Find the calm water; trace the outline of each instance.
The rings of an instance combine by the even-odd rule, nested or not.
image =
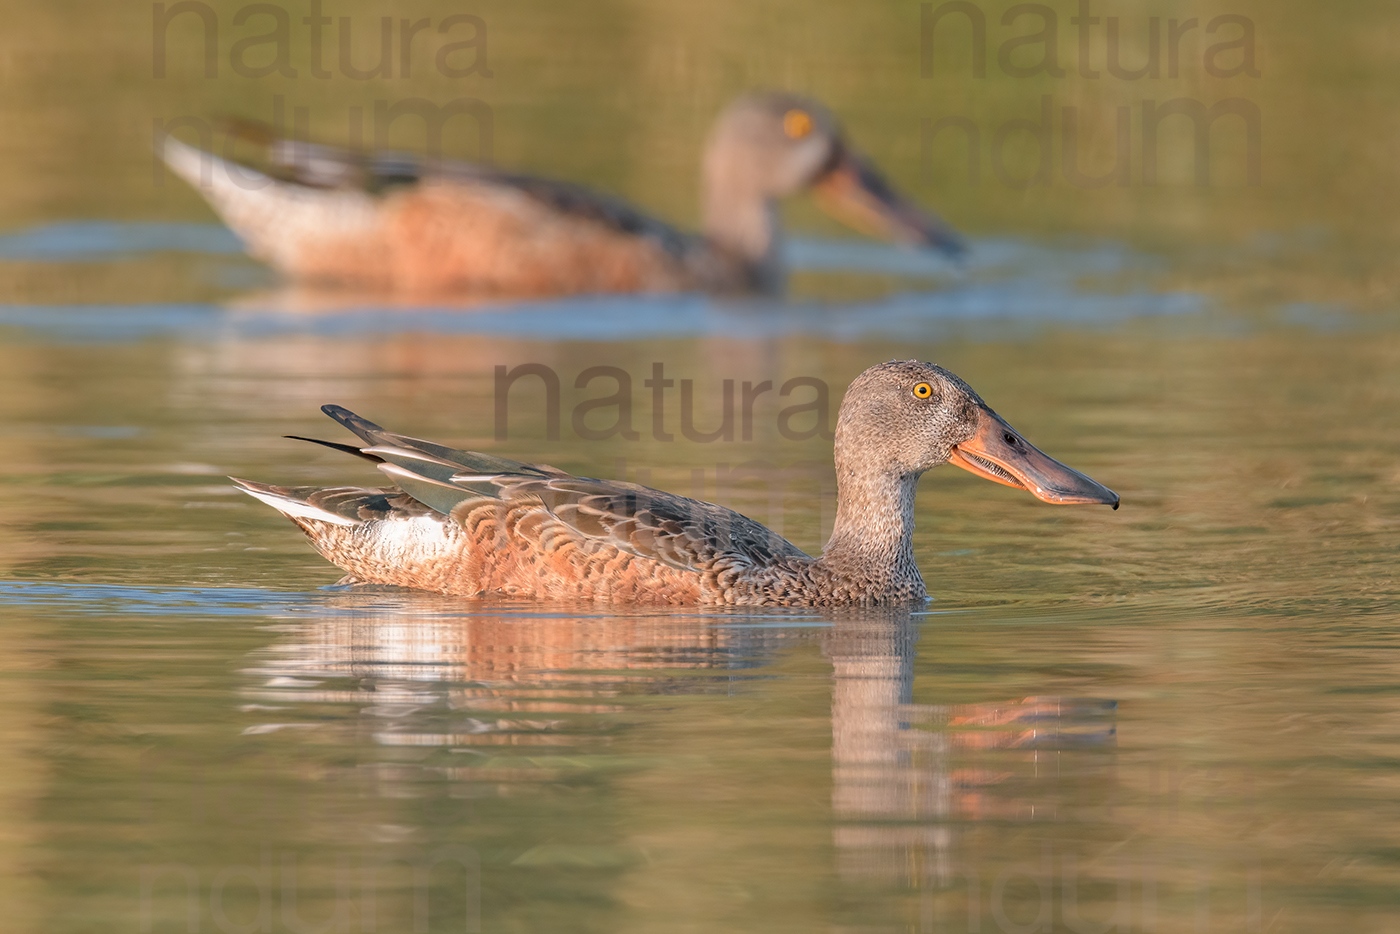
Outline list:
[[[1400,308],[1395,215],[1393,13],[1368,3],[1343,20],[1302,3],[1192,4],[1191,16],[1242,15],[1258,26],[1258,77],[1207,74],[1199,35],[1185,44],[1179,76],[1140,81],[1078,78],[1069,3],[1060,10],[1062,78],[1009,76],[997,66],[1003,7],[987,5],[990,77],[963,79],[971,59],[955,51],[920,78],[918,8],[615,2],[582,12],[558,5],[483,4],[493,73],[448,81],[422,57],[412,75],[362,82],[334,74],[311,80],[307,33],[293,10],[292,78],[240,76],[229,65],[232,43],[269,25],[234,26],[238,4],[215,2],[221,74],[204,79],[196,16],[169,32],[167,78],[154,78],[149,6],[83,3],[7,8],[0,115],[0,417],[7,443],[0,488],[0,893],[8,932],[829,931],[833,932],[1392,931],[1400,927]],[[836,235],[803,204],[794,207],[794,295],[785,303],[633,298],[429,307],[287,289],[250,260],[179,183],[151,173],[151,120],[305,105],[323,137],[341,136],[348,108],[379,99],[477,97],[495,109],[494,158],[604,185],[682,220],[693,217],[695,154],[711,114],[737,89],[766,83],[804,87],[831,101],[897,181],[973,235],[965,268]],[[916,552],[935,601],[919,613],[700,613],[506,605],[345,588],[289,523],[231,488],[226,475],[289,483],[375,483],[368,465],[281,436],[338,436],[317,406],[336,401],[402,432],[698,495],[745,511],[815,552],[834,518],[829,444],[816,411],[867,365],[894,357],[930,358],[958,372],[1034,443],[1120,492],[1122,510],[1054,508],[951,469],[930,473],[920,491]],[[984,162],[978,185],[962,182],[955,154],[921,147],[919,119],[972,113],[986,130],[1036,113],[1043,96],[1083,108],[1097,173],[1110,163],[1114,108],[1174,97],[1248,99],[1263,113],[1263,185],[1245,185],[1240,134],[1220,128],[1212,186],[1192,185],[1191,137],[1163,134],[1160,185],[1010,187]],[[598,365],[626,374],[637,440],[592,439],[620,410],[578,408],[613,387],[574,381]],[[557,440],[537,381],[498,398],[495,368],[544,363],[562,384]],[[326,1],[367,35],[389,14],[443,19],[460,8]],[[797,380],[730,418],[733,440],[688,439],[724,428],[723,385]],[[1119,10],[1128,62],[1141,62],[1148,18],[1187,15],[1151,2]],[[692,405],[644,387],[656,367],[692,385]],[[477,135],[456,127],[443,147],[479,155]]]

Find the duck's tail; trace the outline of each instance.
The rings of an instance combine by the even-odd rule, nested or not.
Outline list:
[[[230,477],[240,490],[277,510],[298,526],[320,554],[347,573],[346,583],[386,584],[449,593],[470,592],[460,572],[467,545],[461,526],[396,489],[285,487]]]
[[[356,527],[364,521],[355,511],[344,511],[344,497],[328,503],[326,494],[345,493],[372,494],[376,491],[365,490],[300,488],[283,487],[239,478],[229,477],[237,488],[288,517],[310,535],[309,522],[323,523],[340,527]]]
[[[319,257],[334,252],[333,244],[373,242],[379,223],[376,199],[361,188],[318,186],[209,151],[185,143],[167,134],[158,142],[159,154],[168,167],[201,194],[223,221],[243,241],[249,253],[283,271],[309,278],[320,278],[316,265]]]

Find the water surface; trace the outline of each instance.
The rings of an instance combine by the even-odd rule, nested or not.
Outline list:
[[[207,308],[196,327],[137,308],[92,308],[107,324],[86,339],[63,319],[12,321],[1,368],[10,445],[3,488],[7,724],[5,852],[20,917],[30,930],[180,930],[190,910],[211,930],[409,929],[417,909],[430,930],[1023,930],[1043,919],[1055,930],[1384,930],[1395,920],[1396,578],[1396,336],[1364,322],[1272,321],[1195,312],[1084,322],[1043,317],[884,335],[882,320],[846,340],[791,329],[800,307],[750,307],[755,336],[540,337],[529,326],[501,335],[469,316],[419,315],[399,333],[353,310],[247,328],[238,308]],[[696,427],[720,425],[720,382],[818,376],[838,392],[863,365],[895,355],[936,359],[962,374],[1035,443],[1119,489],[1123,510],[1059,509],[946,469],[931,473],[920,493],[916,551],[936,602],[914,615],[673,613],[539,608],[347,590],[286,521],[228,487],[226,473],[284,482],[374,482],[368,465],[280,437],[335,434],[316,406],[334,400],[409,433],[703,495],[745,510],[815,551],[832,519],[829,440],[783,437],[776,398],[755,404],[751,441],[685,441],[674,394],[663,413],[675,441],[655,440],[647,379],[655,362],[697,386]],[[598,364],[632,374],[640,441],[583,440],[572,429],[576,374]],[[547,363],[564,384],[560,440],[547,438],[543,393],[521,386],[511,396],[506,440],[495,438],[494,366]],[[703,318],[737,311],[688,298],[621,301]],[[948,295],[907,293],[907,307],[941,308]]]

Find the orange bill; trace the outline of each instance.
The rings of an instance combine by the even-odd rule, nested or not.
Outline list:
[[[895,241],[936,248],[955,258],[966,250],[962,239],[940,218],[922,209],[894,189],[868,160],[843,146],[825,173],[812,187],[819,204],[828,213],[861,232]]]
[[[978,408],[978,427],[971,438],[955,446],[949,462],[987,480],[1028,491],[1045,502],[1060,504],[1106,504],[1118,509],[1119,496],[1098,482],[1048,456],[1027,442],[999,416],[985,405]]]

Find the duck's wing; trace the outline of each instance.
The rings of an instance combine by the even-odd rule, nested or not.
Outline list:
[[[723,559],[728,565],[762,566],[783,558],[806,558],[804,552],[762,524],[725,507],[625,482],[569,477],[530,482],[517,488],[519,493],[537,497],[549,514],[579,537],[682,569],[699,572],[716,566]]]
[[[322,410],[366,443],[355,452],[381,461],[378,468],[394,481],[399,490],[416,503],[442,515],[461,518],[485,500],[511,505],[537,501],[551,521],[575,537],[683,569],[701,572],[726,557],[730,564],[763,565],[778,559],[807,557],[800,549],[760,523],[724,507],[626,482],[577,477],[545,465],[530,465],[476,452],[464,451],[390,432],[342,407],[327,404]],[[349,520],[381,514],[399,505],[394,493],[370,491],[326,490],[316,507]]]

